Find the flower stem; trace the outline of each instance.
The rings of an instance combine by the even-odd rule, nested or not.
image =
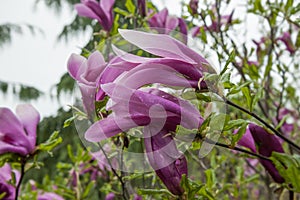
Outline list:
[[[223,99],[225,103],[242,111],[255,118],[256,119],[273,132],[274,132],[274,134],[280,138],[285,141],[299,152],[300,152],[300,147],[293,142],[291,140],[284,136],[277,130],[272,126],[265,121],[256,114],[232,102],[224,97]]]
[[[21,172],[20,177],[20,178],[17,184],[15,194],[15,200],[18,200],[19,192],[22,181],[25,174],[25,169],[26,159],[24,158],[22,158],[21,163],[21,169],[20,174]]]

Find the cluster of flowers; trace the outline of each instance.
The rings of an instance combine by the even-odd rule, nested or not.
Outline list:
[[[37,126],[40,120],[40,116],[38,112],[32,105],[28,104],[22,104],[17,106],[15,115],[9,108],[0,108],[0,154],[13,153],[18,155],[24,158],[34,154],[36,149],[36,139],[37,135],[36,132]],[[16,185],[18,185],[20,180],[20,172],[16,170],[12,170],[10,165],[6,162],[0,169],[0,194],[4,194],[3,199],[15,199],[16,193]],[[44,199],[42,200],[53,199],[62,200],[62,197],[54,193],[41,191],[39,190],[37,193],[37,199]],[[15,181],[12,182],[14,176]],[[15,182],[15,186],[11,183]],[[36,188],[32,190],[37,190]]]
[[[84,106],[87,112],[94,110],[94,102],[103,100],[105,96],[110,97],[105,109],[113,111],[109,115],[93,124],[85,133],[85,138],[91,142],[99,142],[135,127],[144,126],[143,130],[145,149],[149,163],[166,186],[173,194],[179,195],[184,192],[180,185],[181,176],[188,173],[186,157],[177,148],[173,136],[169,133],[175,131],[177,124],[189,129],[199,128],[204,121],[198,110],[188,102],[163,91],[148,85],[161,84],[171,87],[173,86],[198,89],[207,87],[205,81],[199,84],[204,72],[216,73],[205,59],[182,43],[167,35],[148,33],[132,30],[118,30],[123,38],[143,50],[158,57],[152,58],[141,57],[131,54],[126,54],[114,46],[115,56],[107,64],[97,50],[86,59],[82,56],[73,54],[70,58],[68,64],[69,73],[78,83],[81,90]],[[250,124],[248,129],[238,144],[269,158],[273,151],[284,152],[277,137],[255,124]],[[261,159],[260,161],[276,182],[282,183],[284,181],[271,161]]]

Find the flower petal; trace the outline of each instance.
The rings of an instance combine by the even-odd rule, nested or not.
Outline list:
[[[279,141],[274,134],[272,134],[268,133],[265,129],[255,124],[250,123],[249,126],[250,131],[255,142],[258,145],[258,149],[259,153],[267,157],[271,156],[271,155],[273,151],[277,152],[282,153],[284,152],[282,147]],[[260,161],[261,163],[269,173],[276,182],[280,183],[284,182],[284,180],[282,176],[280,176],[279,172],[271,161],[261,159]]]
[[[31,151],[33,151],[35,147],[36,141],[36,136],[37,126],[40,120],[40,115],[38,112],[32,105],[28,104],[20,104],[22,105],[18,105],[16,109],[16,113],[18,116],[27,134],[27,137],[31,145]]]
[[[80,70],[80,67],[86,60],[83,56],[75,54],[72,54],[69,59],[67,64],[68,70],[69,73],[72,78],[76,80],[79,80],[80,76],[82,72],[82,70]]]
[[[132,30],[119,29],[119,32],[124,39],[144,50],[147,51],[152,54],[163,57],[175,58],[176,59],[181,59],[188,62],[192,64],[197,64],[195,61],[185,54],[189,51],[189,52],[193,51],[191,50],[182,43],[174,39],[170,36],[162,34],[156,34],[148,33]]]
[[[0,140],[10,145],[17,146],[21,146],[27,149],[28,153],[32,150],[31,145],[28,139],[26,134],[24,132],[24,128],[22,124],[18,118],[12,113],[10,109],[6,108],[0,108]]]
[[[166,30],[166,34],[167,34],[171,31],[175,29],[176,29],[177,25],[178,27],[179,22],[177,17],[172,16],[168,16],[166,20],[165,28],[168,30]]]
[[[75,8],[79,16],[87,17],[92,19],[96,19],[100,22],[102,22],[102,21],[94,11],[89,7],[83,4],[75,4]]]
[[[121,118],[115,117],[109,117],[99,121],[95,123],[86,131],[85,135],[85,139],[91,142],[98,142],[111,137],[121,132],[126,131],[132,128],[145,125],[149,123],[149,117],[144,116],[140,115],[141,116],[125,116]],[[139,122],[139,124],[133,123],[133,118],[135,122]]]

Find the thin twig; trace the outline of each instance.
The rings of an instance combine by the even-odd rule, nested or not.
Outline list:
[[[256,114],[232,102],[224,97],[223,99],[225,103],[234,107],[255,118],[256,119],[269,129],[276,135],[280,138],[287,142],[287,143],[293,147],[299,152],[300,152],[300,147],[293,142],[289,139],[287,138],[283,135],[277,130],[275,128],[265,121],[260,117]]]
[[[26,160],[25,158],[21,158],[21,165],[20,178],[17,184],[16,189],[15,196],[15,200],[18,200],[19,192],[21,185],[23,179],[25,174],[25,168]]]

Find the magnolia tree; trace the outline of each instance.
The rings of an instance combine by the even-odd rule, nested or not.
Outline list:
[[[181,15],[170,15],[166,8],[159,10],[149,1],[82,0],[73,6],[78,15],[75,20],[88,20],[84,26],[92,28],[91,40],[82,50],[81,55],[73,54],[69,57],[67,65],[68,74],[64,75],[57,87],[60,92],[71,88],[74,103],[68,111],[60,109],[56,115],[40,120],[39,113],[32,105],[22,104],[17,107],[15,113],[6,107],[0,108],[0,140],[1,146],[0,199],[208,199],[298,199],[300,191],[300,151],[299,88],[300,4],[292,0],[282,1],[268,1],[250,0],[242,2],[220,1],[197,1],[183,2]]]

